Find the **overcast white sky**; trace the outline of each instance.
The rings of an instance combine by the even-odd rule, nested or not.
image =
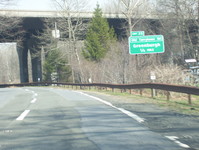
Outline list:
[[[28,10],[55,10],[55,7],[53,5],[52,0],[15,0],[15,1],[11,7],[5,7],[11,9]],[[91,10],[96,7],[97,2],[102,6],[106,0],[89,0],[88,8],[92,9]]]

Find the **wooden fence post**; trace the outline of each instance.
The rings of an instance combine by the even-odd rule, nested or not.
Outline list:
[[[144,90],[140,89],[140,95],[143,96],[143,91]]]
[[[129,90],[129,94],[132,94],[132,90],[130,88]]]
[[[167,99],[168,102],[170,99],[170,92],[168,91],[166,91]]]
[[[154,89],[151,89],[151,97],[154,98]]]
[[[191,94],[188,94],[188,99],[189,105],[192,105],[191,96]]]

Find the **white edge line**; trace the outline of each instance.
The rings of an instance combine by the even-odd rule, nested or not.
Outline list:
[[[122,108],[116,108],[119,110],[130,117],[136,120],[140,123],[144,122],[144,120],[145,119],[141,118],[135,114]]]
[[[106,101],[94,96],[92,96],[88,94],[81,92],[77,92],[79,93],[86,96],[90,97],[99,101],[118,110],[122,112],[132,118],[136,120],[140,123],[144,122],[144,120],[145,119],[141,118],[135,114],[122,108],[119,108],[113,105],[109,102]],[[190,148],[189,146],[183,143],[182,143],[176,139],[180,139],[178,137],[174,136],[164,136],[169,139],[170,139],[170,140],[175,142],[175,143],[184,148]]]
[[[28,114],[30,111],[31,110],[26,110],[15,120],[20,121],[24,120],[24,119]]]
[[[97,100],[103,103],[116,109],[122,112],[132,118],[136,120],[140,123],[144,122],[144,120],[145,119],[141,118],[135,114],[122,108],[119,108],[113,105],[109,102],[106,101],[94,96],[92,96],[88,94],[81,92],[77,92],[81,94]],[[180,139],[178,137],[174,136],[164,136],[167,138],[171,140],[172,141],[173,141],[180,146],[184,148],[190,148],[189,146],[183,143],[182,143],[176,139]]]
[[[178,137],[174,136],[164,136],[167,138],[171,140],[172,141],[173,141],[180,146],[184,148],[189,148],[191,147],[187,145],[183,143],[182,143],[176,139],[180,139]]]
[[[134,119],[140,123],[143,123],[145,121],[143,120],[145,119],[141,118],[135,114],[122,108],[119,108],[115,106],[109,102],[106,101],[94,96],[92,96],[88,94],[81,92],[76,92],[81,94],[89,97],[99,101],[105,104],[118,110],[125,114]]]

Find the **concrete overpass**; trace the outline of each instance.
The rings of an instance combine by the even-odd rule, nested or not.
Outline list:
[[[33,17],[46,18],[59,18],[64,16],[67,17],[67,12],[61,11],[42,11],[24,10],[0,10],[0,16],[15,17],[30,17],[35,18]],[[71,17],[88,18],[92,18],[93,14],[93,12],[70,12]],[[121,18],[122,19],[126,18],[124,14],[120,13],[104,13],[104,17],[107,18],[117,19]],[[150,19],[159,19],[159,15],[155,14],[140,14],[133,17],[135,19],[139,18]],[[166,18],[166,15],[161,15],[162,18]]]

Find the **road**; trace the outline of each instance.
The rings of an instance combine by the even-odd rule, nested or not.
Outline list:
[[[182,150],[186,149],[186,145],[180,144],[173,136],[173,140],[154,132],[153,132],[143,124],[144,119],[131,112],[128,111],[122,108],[119,108],[104,100],[87,94],[82,92],[59,89],[47,88],[39,88],[27,87],[25,88],[8,88],[0,89],[0,150],[47,150]]]

